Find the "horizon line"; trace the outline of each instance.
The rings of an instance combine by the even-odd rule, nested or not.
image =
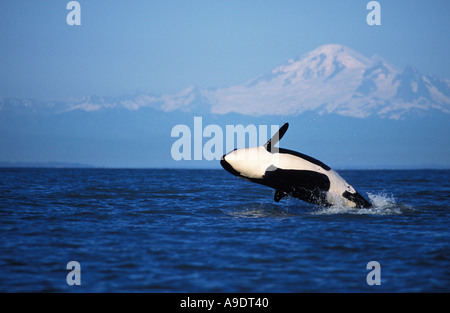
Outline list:
[[[86,164],[66,162],[12,162],[0,161],[0,169],[94,169],[129,170],[223,170],[219,166],[215,167],[182,167],[160,166],[155,167],[139,166],[106,166]],[[349,166],[339,167],[333,169],[337,171],[358,170],[430,170],[450,170],[450,166],[438,165],[420,165],[416,166],[357,166],[353,167]]]

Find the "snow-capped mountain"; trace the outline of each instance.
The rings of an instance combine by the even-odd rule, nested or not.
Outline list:
[[[209,93],[209,99],[212,106],[212,112],[222,114],[233,112],[251,115],[262,115],[271,114],[286,115],[299,114],[305,111],[316,111],[322,114],[329,113],[363,118],[373,115],[395,119],[402,118],[407,114],[413,112],[425,112],[433,109],[450,114],[450,81],[439,79],[431,75],[424,76],[411,66],[402,71],[377,56],[368,58],[344,46],[332,44],[320,47],[298,59],[292,60],[276,68],[271,72],[260,76],[244,84],[222,89]]]
[[[410,115],[421,115],[435,112],[450,113],[450,81],[441,79],[431,75],[423,75],[411,65],[401,70],[377,56],[369,58],[345,46],[334,44],[328,44],[320,47],[296,59],[289,60],[268,73],[259,76],[243,84],[214,90],[191,86],[176,94],[158,95],[139,94],[113,98],[90,96],[76,100],[61,102],[37,102],[32,100],[6,99],[0,100],[0,111],[10,109],[18,110],[49,111],[60,113],[77,110],[94,111],[105,109],[123,108],[133,110],[148,107],[166,112],[176,111],[220,114],[235,113],[253,116],[276,115],[298,115],[307,111],[314,111],[320,114],[336,114],[344,116],[363,118],[371,116],[394,119],[402,119]]]

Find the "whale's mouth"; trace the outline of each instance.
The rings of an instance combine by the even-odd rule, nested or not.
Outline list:
[[[241,176],[241,174],[232,167],[230,163],[228,163],[225,159],[226,155],[223,155],[220,161],[221,166],[227,171],[232,174],[236,176]]]

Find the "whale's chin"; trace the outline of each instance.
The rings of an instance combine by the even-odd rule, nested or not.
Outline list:
[[[234,169],[225,159],[225,155],[221,158],[220,162],[221,166],[227,171],[232,174],[239,177],[240,176],[241,176],[239,172]]]

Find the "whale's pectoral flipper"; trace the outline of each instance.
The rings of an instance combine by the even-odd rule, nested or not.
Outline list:
[[[272,149],[284,135],[286,132],[289,126],[289,123],[285,123],[264,146],[268,152],[272,152]]]
[[[280,190],[276,190],[275,192],[274,199],[276,202],[279,202],[282,198],[287,196],[288,194]]]

